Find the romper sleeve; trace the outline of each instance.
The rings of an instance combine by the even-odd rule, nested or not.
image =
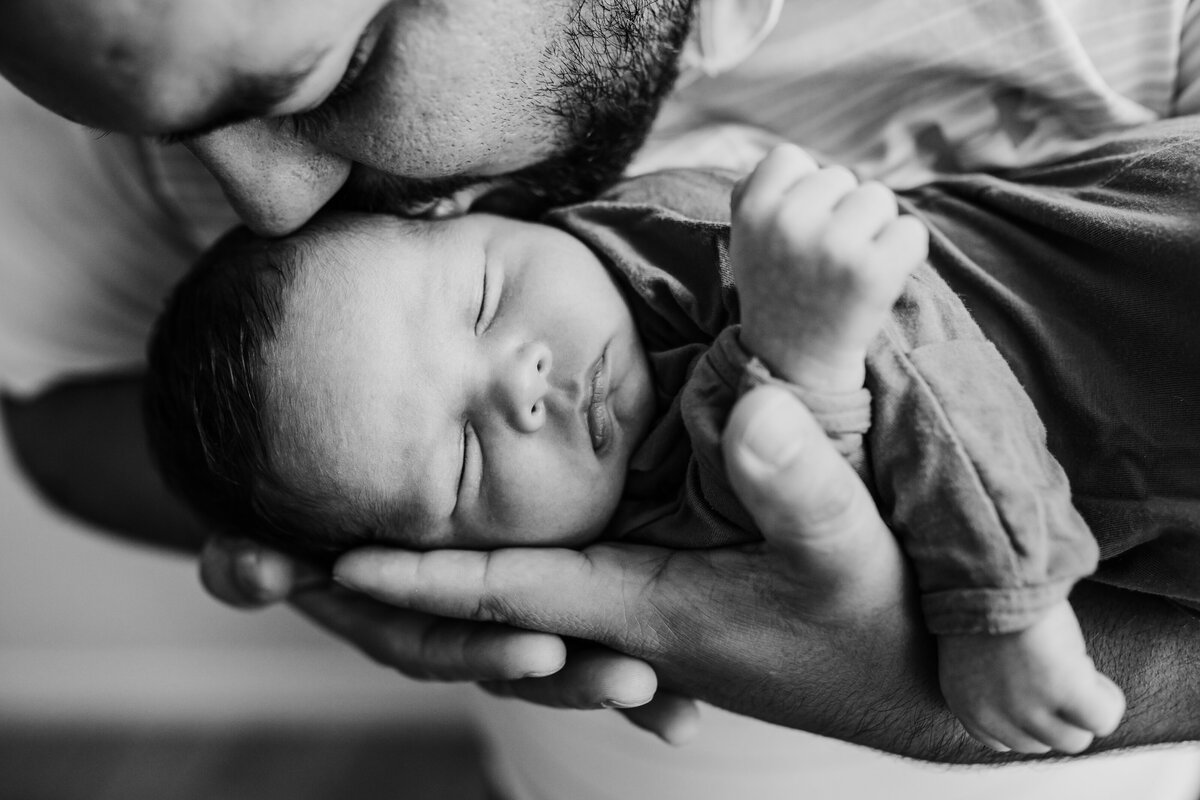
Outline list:
[[[101,137],[42,108],[0,78],[0,230],[4,244],[0,251],[0,392],[16,396],[33,396],[65,378],[143,370],[145,343],[165,297],[200,250],[180,235],[178,222],[165,211],[148,178],[138,142],[120,135]]]
[[[806,403],[843,454],[864,473],[886,517],[915,566],[926,624],[934,634],[1014,632],[1028,626],[1068,593],[1075,581],[1095,570],[1098,549],[1086,524],[1074,508],[1066,475],[1046,447],[1045,431],[1032,404],[1005,361],[936,272],[926,265],[911,279],[886,328],[868,355],[868,391],[818,396],[770,376],[740,345],[738,324],[726,328],[696,363],[679,400],[680,418],[693,447],[682,489],[670,509],[659,507],[644,527],[629,523],[626,538],[681,548],[748,543],[761,537],[727,479],[719,438],[734,401],[751,386],[769,382],[787,389]]]
[[[959,299],[927,264],[911,278],[884,332],[868,355],[868,383],[874,395],[873,424],[868,436],[872,475],[881,507],[915,567],[926,624],[934,634],[1003,633],[1024,629],[1068,594],[1074,582],[1095,570],[1099,551],[1087,525],[1074,507],[1066,474],[1046,447],[1046,433],[1034,406],[1001,355],[984,336]]]
[[[737,497],[728,481],[720,439],[733,404],[747,389],[762,382],[777,385],[798,396],[806,404],[843,455],[863,474],[865,459],[863,436],[870,426],[870,393],[866,390],[835,394],[816,394],[772,377],[763,365],[739,344],[740,325],[734,324],[721,331],[709,349],[698,358],[678,399],[678,418],[691,446],[684,482],[671,505],[652,504],[639,522],[627,509],[618,526],[625,530],[623,538],[681,548],[707,547],[752,542],[762,538],[751,517]]]

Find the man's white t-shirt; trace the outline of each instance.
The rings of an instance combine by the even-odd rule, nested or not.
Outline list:
[[[829,161],[853,167],[861,177],[880,180],[895,188],[909,188],[942,174],[1043,163],[1081,151],[1118,129],[1200,110],[1200,25],[1195,24],[1200,8],[1185,0],[699,0],[697,25],[686,57],[691,68],[659,119],[655,132],[666,141],[703,124],[736,122],[755,126],[797,143]]]
[[[28,396],[64,378],[142,369],[148,334],[168,292],[206,245],[237,220],[214,182],[182,147],[162,149],[152,143],[117,135],[106,136],[54,116],[0,79],[0,279],[0,391]],[[178,162],[185,177],[164,181],[166,170]],[[191,191],[189,207],[185,209],[179,195]]]
[[[1054,157],[1060,136],[1067,151],[1107,129],[1168,114],[1193,97],[1192,82],[1180,80],[1180,66],[1193,60],[1179,42],[1187,33],[1184,0],[872,0],[702,0],[690,57],[700,76],[681,89],[660,126],[660,135],[676,135],[700,122],[749,122],[853,164],[860,172],[902,185],[951,162],[958,168],[1000,166]],[[30,395],[63,378],[140,369],[147,336],[165,295],[202,248],[235,219],[217,189],[185,151],[118,136],[103,137],[57,118],[0,82],[0,390]],[[1200,760],[1194,747],[1174,748],[1046,766],[993,769],[947,769],[896,759],[860,748],[707,709],[699,742],[677,750],[662,745],[610,712],[563,712],[479,696],[480,717],[498,784],[511,800],[669,798],[965,798],[1194,798],[1200,794]],[[646,160],[678,158],[691,162],[762,152],[742,136],[743,150],[699,137],[667,150],[651,148]],[[983,89],[999,81],[1004,91]]]

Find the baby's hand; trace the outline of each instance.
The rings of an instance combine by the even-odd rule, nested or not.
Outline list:
[[[731,261],[740,296],[743,346],[763,360],[774,373],[805,388],[818,391],[847,391],[862,387],[866,349],[879,332],[908,275],[927,257],[928,232],[918,219],[899,215],[894,194],[879,183],[860,184],[851,172],[843,167],[820,168],[801,148],[782,144],[765,157],[751,174],[740,182],[733,193]]]
[[[1062,600],[1046,617],[1026,630],[1014,634],[942,636],[938,639],[940,681],[946,702],[972,736],[995,750],[1038,754],[1054,750],[1077,754],[1087,748],[1095,737],[1109,735],[1118,725],[1126,707],[1123,693],[1111,680],[1097,671],[1086,653],[1079,625],[1069,604]]]

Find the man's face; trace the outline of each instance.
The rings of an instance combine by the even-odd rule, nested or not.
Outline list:
[[[97,128],[181,137],[212,171],[245,221],[260,233],[277,234],[295,229],[336,194],[342,204],[384,210],[418,210],[436,197],[517,173],[525,182],[550,184],[551,201],[593,191],[622,168],[673,77],[674,59],[688,22],[688,0],[594,2],[587,0],[206,0],[200,4],[179,0],[15,0],[0,34],[0,70],[22,90],[59,113]],[[605,149],[591,146],[596,138],[613,140]]]
[[[304,250],[305,268],[291,291],[278,340],[267,351],[268,420],[275,472],[302,492],[350,503],[349,514],[368,517],[390,540],[414,547],[490,547],[520,544],[579,544],[597,537],[617,506],[630,456],[647,431],[655,408],[649,365],[627,305],[605,268],[584,244],[557,229],[480,213],[438,222],[405,221],[382,215],[360,217],[314,239]]]

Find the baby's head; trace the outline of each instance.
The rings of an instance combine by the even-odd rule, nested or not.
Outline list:
[[[151,445],[169,483],[218,526],[256,533],[277,545],[310,555],[332,554],[366,542],[389,542],[416,548],[584,543],[601,533],[620,498],[629,457],[648,429],[655,408],[649,368],[629,310],[608,272],[587,247],[559,229],[481,214],[431,223],[374,215],[325,215],[288,239],[269,241],[234,231],[208,253],[174,293],[152,339],[146,405]]]

